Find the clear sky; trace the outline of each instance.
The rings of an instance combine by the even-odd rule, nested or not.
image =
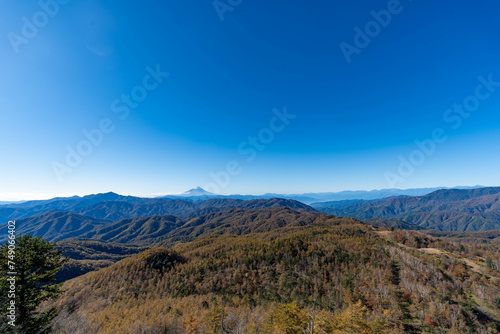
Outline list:
[[[470,185],[500,185],[500,2],[405,0],[400,1],[251,0],[113,1],[78,0],[0,1],[0,201],[113,191],[123,194],[150,195],[181,192],[198,185],[220,193],[258,194],[267,192],[292,193],[389,188]]]

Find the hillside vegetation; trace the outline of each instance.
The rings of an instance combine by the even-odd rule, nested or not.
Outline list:
[[[29,234],[36,236],[41,236],[50,241],[60,241],[66,239],[79,237],[85,233],[110,222],[105,220],[90,217],[68,212],[51,212],[19,220],[16,223],[17,230],[16,231],[18,235]],[[7,234],[0,235],[0,242],[4,242],[7,238]]]
[[[439,190],[424,196],[412,197],[392,197],[379,200],[367,201],[351,204],[347,202],[337,203],[315,203],[315,208],[326,213],[340,216],[351,217],[364,220],[372,218],[383,218],[398,219],[408,223],[418,225],[426,229],[434,229],[442,231],[483,231],[500,229],[500,187],[488,187],[475,189],[455,189]]]
[[[180,242],[187,242],[203,236],[210,235],[234,234],[241,235],[274,231],[285,226],[284,232],[302,229],[310,225],[329,220],[337,220],[342,218],[316,213],[301,213],[285,207],[280,208],[248,210],[234,209],[201,216],[185,221],[173,216],[157,216],[122,220],[102,227],[81,236],[85,238],[108,242],[131,243],[141,245],[171,246]],[[348,218],[343,221],[357,221]]]
[[[485,247],[490,247],[500,249],[500,230],[483,231],[475,232],[466,232],[448,231],[426,230],[425,233],[431,236],[438,237],[446,241],[465,243],[477,244],[481,244]]]
[[[300,212],[316,212],[313,208],[297,201],[279,198],[243,200],[239,199],[223,199],[217,198],[209,199],[199,202],[193,202],[188,199],[175,199],[143,198],[128,196],[123,196],[113,193],[90,195],[83,197],[57,198],[45,201],[30,201],[19,204],[0,206],[0,217],[3,222],[12,219],[22,220],[29,217],[64,211],[106,221],[117,221],[123,219],[161,215],[175,215],[190,218],[204,214],[227,210],[232,208],[249,209],[265,208],[288,207]]]
[[[237,211],[191,222],[182,227],[184,232],[160,241],[173,247],[150,249],[95,272],[67,281],[63,287],[66,291],[59,299],[44,306],[56,305],[61,311],[54,324],[59,333],[355,333],[493,333],[500,324],[500,274],[499,251],[476,245],[448,243],[413,231],[391,231],[366,225],[353,219],[297,212],[289,209]]]
[[[105,242],[125,243],[140,245],[171,245],[180,241],[189,241],[207,233],[226,233],[247,234],[252,232],[267,231],[286,225],[305,225],[328,216],[310,209],[314,212],[297,211],[272,200],[258,200],[242,204],[246,209],[239,208],[213,212],[192,218],[185,218],[171,215],[140,217],[120,220],[115,222],[104,221],[81,215],[67,212],[54,212],[17,221],[18,234],[30,233],[36,236],[41,236],[51,241],[56,241],[74,238],[89,239]],[[293,206],[298,202],[290,201]],[[253,208],[265,207],[260,209]]]
[[[146,247],[140,247],[132,245],[115,244],[111,243],[105,243],[97,241],[72,240],[57,243],[55,250],[61,250],[61,255],[69,260],[63,264],[62,268],[57,275],[57,282],[62,282],[84,274],[88,272],[98,270],[109,266],[134,254],[136,254],[147,249]]]

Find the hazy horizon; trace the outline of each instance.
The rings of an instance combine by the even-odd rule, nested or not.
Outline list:
[[[83,196],[99,194],[111,192],[119,194],[119,195],[128,196],[151,198],[166,196],[171,196],[182,195],[183,193],[198,187],[196,186],[181,192],[170,192],[150,194],[119,193],[113,190],[85,193],[50,194],[14,194],[16,197],[9,198],[0,193],[0,202],[14,202],[38,200],[46,200],[60,197],[64,198],[76,196],[83,197]],[[301,195],[311,193],[319,194],[349,192],[349,191],[356,192],[366,192],[386,190],[400,190],[425,189],[444,188],[442,189],[451,188],[464,188],[487,187],[498,187],[494,185],[489,185],[485,186],[481,185],[460,185],[456,186],[433,186],[417,188],[391,188],[369,189],[346,189],[335,191],[308,191],[293,193],[288,193],[272,191],[264,191],[260,193],[244,193],[240,192],[230,193],[214,193],[214,195],[221,196],[239,195],[246,196],[259,196],[267,194],[292,195]]]

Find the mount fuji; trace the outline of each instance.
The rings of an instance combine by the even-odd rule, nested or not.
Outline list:
[[[217,196],[216,194],[209,192],[200,187],[195,187],[197,188],[193,188],[179,195],[182,196]]]

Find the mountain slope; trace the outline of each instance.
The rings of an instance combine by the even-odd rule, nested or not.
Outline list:
[[[418,225],[428,229],[434,229],[446,231],[480,231],[500,229],[500,187],[485,188],[462,190],[454,189],[440,190],[424,196],[416,197],[393,197],[379,200],[356,203],[348,206],[326,207],[320,208],[320,211],[341,216],[354,217],[359,219],[382,218],[400,219],[406,222]],[[318,207],[319,203],[314,205]]]
[[[21,219],[50,212],[65,211],[76,213],[80,213],[81,208],[94,205],[101,202],[112,201],[118,201],[130,203],[144,203],[150,200],[137,197],[119,195],[115,193],[109,192],[110,193],[95,194],[82,197],[76,196],[65,198],[56,198],[48,200],[34,201],[28,201],[17,204],[6,205],[0,206],[0,217],[7,219]],[[104,217],[93,217],[99,219]]]
[[[235,208],[249,209],[283,207],[289,207],[301,212],[313,212],[317,210],[297,201],[277,198],[245,200],[236,199],[214,198],[198,202],[176,199],[153,199],[123,196],[112,193],[106,194],[90,195],[82,198],[78,197],[59,200],[42,201],[41,205],[37,200],[24,207],[0,207],[0,218],[4,221],[11,219],[20,219],[57,211],[66,211],[98,219],[114,221],[122,219],[160,215],[176,215],[191,218],[203,214]]]
[[[42,236],[51,241],[58,241],[69,238],[91,238],[109,242],[126,242],[137,243],[158,242],[160,237],[164,237],[173,230],[179,228],[193,218],[238,208],[243,216],[246,210],[289,207],[298,212],[320,213],[314,209],[297,201],[282,199],[256,200],[247,201],[232,199],[212,199],[196,203],[178,200],[167,200],[151,199],[144,203],[130,203],[123,201],[106,201],[74,209],[79,213],[65,212],[52,212],[17,220],[17,233],[22,234],[28,233],[38,236]],[[6,234],[0,240],[5,240]]]
[[[156,215],[181,215],[195,210],[198,208],[196,204],[191,202],[180,200],[171,200],[151,199],[141,203],[130,203],[122,201],[106,201],[76,209],[78,213],[98,218],[109,219],[115,221],[127,218],[144,217]]]
[[[183,225],[185,221],[175,216],[152,216],[150,217],[142,217],[122,220],[112,223],[106,225],[81,235],[80,238],[90,239],[108,242],[150,245],[157,242],[170,232]]]
[[[496,309],[493,297],[500,287],[500,272],[486,269],[476,256],[462,257],[474,252],[483,257],[498,258],[498,250],[483,250],[479,248],[462,248],[412,232],[378,232],[374,228],[352,220],[322,215],[323,219],[301,226],[301,221],[308,222],[310,214],[302,213],[280,227],[244,235],[206,235],[191,242],[179,244],[172,249],[155,248],[123,260],[109,267],[66,282],[62,296],[44,307],[57,306],[60,312],[54,323],[56,330],[69,334],[75,327],[84,332],[113,333],[210,333],[219,331],[222,324],[224,332],[257,333],[279,333],[285,328],[294,328],[288,333],[302,333],[314,320],[316,333],[454,333],[463,330],[473,333],[486,333],[488,325],[499,323],[500,310]],[[244,229],[255,221],[234,223]]]
[[[68,262],[64,263],[61,270],[57,273],[57,282],[62,282],[79,276],[91,271],[99,270],[130,256],[138,253],[147,249],[146,247],[139,247],[132,245],[126,245],[100,242],[96,241],[74,240],[57,242],[55,249],[62,251],[61,256],[68,258]]]
[[[57,241],[69,238],[79,237],[83,234],[96,228],[105,225],[108,221],[97,219],[68,212],[53,212],[16,221],[16,235],[29,234],[36,236],[41,236],[52,241]],[[2,236],[0,236],[0,242],[4,242],[6,239],[6,233]],[[6,224],[1,224],[0,227],[2,230]]]
[[[143,217],[123,220],[105,225],[83,234],[79,237],[87,239],[97,240],[105,242],[114,242],[144,245],[171,245],[181,242],[187,242],[208,234],[230,234],[241,235],[253,233],[268,232],[286,226],[291,229],[300,228],[328,219],[332,220],[336,217],[315,213],[303,213],[284,207],[277,208],[248,210],[238,208],[212,213],[187,220],[187,221],[175,216],[161,216]]]
[[[418,225],[417,225],[400,220],[395,219],[381,218],[370,218],[362,221],[366,224],[387,228],[393,228],[411,230],[425,230],[425,228]]]
[[[313,213],[296,211],[287,207],[276,207],[278,208],[249,210],[235,209],[210,214],[191,219],[186,224],[163,237],[160,244],[169,246],[181,242],[188,242],[203,236],[212,235],[222,235],[226,234],[239,235],[244,235],[256,233],[265,233],[283,228],[288,231],[302,229],[312,225],[323,223],[328,220],[332,225],[337,219],[337,217]],[[344,223],[350,221],[354,222],[355,220],[343,219]]]

